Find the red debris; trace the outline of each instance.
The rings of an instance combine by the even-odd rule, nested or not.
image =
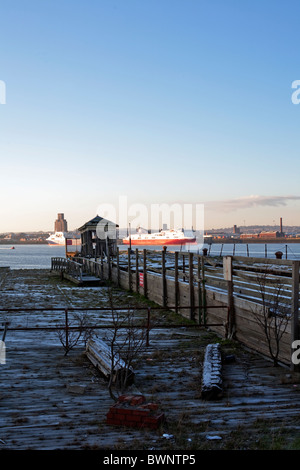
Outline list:
[[[142,395],[122,395],[114,405],[110,407],[109,411],[107,414],[107,418],[106,422],[110,425],[136,427],[140,428],[147,427],[152,429],[156,429],[164,422],[165,418],[164,413],[155,413],[158,409],[158,405],[154,403],[145,403],[147,399]]]

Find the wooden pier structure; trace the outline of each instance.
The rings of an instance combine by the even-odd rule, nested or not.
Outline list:
[[[116,256],[96,258],[78,258],[72,261],[75,271],[64,271],[64,275],[74,280],[77,276],[79,285],[84,285],[84,277],[102,282],[108,281],[121,288],[138,293],[164,307],[173,310],[199,325],[205,326],[210,325],[211,329],[224,338],[234,338],[254,350],[270,358],[270,350],[267,339],[262,327],[263,322],[267,322],[269,330],[280,338],[280,348],[278,360],[294,369],[298,369],[291,361],[293,344],[299,337],[299,261],[231,256],[219,257],[204,256],[190,252],[168,252],[165,248],[161,251],[131,249],[123,251],[117,249]],[[56,271],[64,264],[71,266],[70,261],[62,261],[57,258],[53,260],[52,269]],[[274,299],[278,294],[280,288],[280,297],[276,300],[284,308],[279,312],[274,312]],[[284,317],[279,326],[275,320]],[[267,320],[272,317],[272,322]]]
[[[65,356],[57,334],[57,327],[64,328],[65,308],[87,310],[89,326],[110,328],[112,319],[108,308],[110,287],[82,288],[51,276],[48,269],[0,270],[1,302],[2,318],[10,321],[6,337],[6,363],[1,365],[2,380],[1,385],[0,450],[87,450],[128,449],[183,450],[187,453],[199,449],[273,449],[280,444],[282,449],[299,448],[300,377],[285,368],[275,366],[260,354],[255,354],[231,341],[223,341],[209,329],[200,326],[189,328],[173,325],[175,314],[162,309],[163,316],[158,319],[166,324],[162,328],[151,328],[149,344],[142,353],[136,368],[135,386],[147,399],[158,402],[167,419],[161,430],[129,429],[107,425],[107,413],[113,403],[107,389],[107,382],[84,354],[84,343],[79,344]],[[200,381],[206,345],[220,342],[223,356],[222,377],[223,398],[207,402],[200,395]],[[128,264],[126,254],[119,253],[120,268],[119,281],[125,286],[121,289],[112,288],[117,305],[127,305],[138,301],[143,310],[137,310],[139,321],[147,320],[148,301],[133,294],[137,287],[142,295],[145,284],[135,285],[135,254],[131,253],[132,280],[131,291],[128,291]],[[213,312],[210,283],[224,281],[222,259],[200,259],[204,267],[204,276],[207,298],[207,326]],[[161,263],[162,253],[149,253],[146,257],[148,299],[152,295],[154,275],[157,299],[162,285]],[[178,257],[179,306],[189,304],[188,253],[182,259],[180,253]],[[174,254],[165,253],[167,293],[167,305],[171,307],[172,293],[174,289]],[[250,265],[247,271],[241,261],[233,260],[233,287],[235,291],[236,273],[251,275],[251,268],[262,269],[264,260],[259,263]],[[293,267],[274,262],[274,271],[285,273],[289,288],[298,281],[291,271]],[[101,273],[101,262],[92,259],[88,265]],[[195,289],[197,292],[197,257],[193,255]],[[221,305],[227,305],[223,286],[215,287],[215,291],[224,294]],[[111,271],[112,279],[117,279],[116,262],[114,258]],[[143,274],[143,253],[139,252],[139,273]],[[102,260],[104,280],[109,272],[106,260]],[[249,320],[249,336],[254,338],[254,327]],[[226,318],[226,308],[215,309],[215,313],[224,313]],[[250,289],[253,285],[246,281],[244,287]],[[174,436],[169,439],[163,437],[164,433]],[[69,311],[69,326],[73,322]],[[239,335],[240,325],[237,321],[237,331]],[[234,353],[234,361],[229,360]]]
[[[78,263],[73,259],[58,257],[51,259],[51,272],[56,273],[60,275],[61,279],[66,279],[70,281],[79,286],[99,286],[103,284],[103,282],[99,276],[89,274],[89,273],[84,270],[84,263]]]

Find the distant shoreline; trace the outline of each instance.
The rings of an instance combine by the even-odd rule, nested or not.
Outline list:
[[[26,241],[6,240],[0,240],[0,245],[30,245],[34,244],[39,245],[48,245],[48,242],[44,241],[34,241],[30,240]]]
[[[285,243],[283,244],[294,243],[300,243],[300,237],[298,238],[286,238],[281,237],[281,238],[262,239],[262,238],[258,239],[252,238],[247,239],[247,238],[242,239],[218,238],[214,238],[204,243],[207,244],[251,244],[280,244]]]

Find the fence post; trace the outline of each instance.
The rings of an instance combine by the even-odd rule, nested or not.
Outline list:
[[[223,258],[223,266],[224,278],[227,282],[228,302],[228,321],[227,338],[232,339],[234,335],[234,329],[235,325],[234,316],[234,311],[233,288],[233,277],[232,258],[231,256],[227,256]]]
[[[112,265],[111,252],[109,243],[109,239],[107,236],[106,241],[106,249],[107,253],[108,271],[108,278],[110,282],[112,278]]]
[[[293,261],[292,266],[292,299],[291,306],[292,310],[291,315],[291,349],[293,353],[292,345],[294,341],[299,339],[299,261]],[[291,369],[295,371],[300,369],[299,365],[297,365],[291,362]]]
[[[129,291],[133,290],[132,289],[132,281],[131,264],[131,250],[132,249],[128,248],[128,279],[128,283]]]
[[[198,315],[198,322],[201,326],[202,320],[202,299],[201,280],[201,259],[199,255],[198,254],[197,270],[197,274],[198,292],[198,310],[199,308]]]
[[[139,255],[138,248],[136,248],[136,292],[139,293]]]
[[[80,283],[82,283],[83,275],[83,269],[82,264],[79,268],[79,279]]]
[[[120,273],[119,258],[119,247],[117,247],[117,285],[119,288],[120,284]]]
[[[143,249],[143,267],[144,285],[144,295],[147,299],[147,293],[148,295],[147,288],[147,250],[145,249]]]
[[[193,253],[191,252],[189,252],[189,291],[190,311],[190,320],[194,320],[194,284],[193,265]]]
[[[101,243],[101,254],[100,258],[101,268],[101,279],[103,279],[104,272],[103,263],[103,248]]]
[[[206,326],[206,319],[207,315],[206,304],[206,289],[205,282],[206,284],[205,275],[205,271],[204,256],[202,256],[202,280],[203,290],[202,295],[203,300],[202,302],[203,310],[202,308],[203,314],[204,326]]]
[[[66,350],[67,352],[69,348],[68,335],[68,309],[65,309],[65,344]]]
[[[166,307],[167,305],[167,301],[166,282],[166,277],[165,258],[166,248],[164,245],[162,252],[162,279],[163,297],[163,307]]]
[[[175,251],[174,256],[175,254],[175,267],[174,265],[175,273],[174,279],[175,289],[175,310],[177,314],[178,312],[179,294],[178,275],[178,251]]]

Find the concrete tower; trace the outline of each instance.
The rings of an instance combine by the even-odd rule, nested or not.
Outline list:
[[[58,217],[56,221],[55,220],[55,224],[54,228],[55,232],[67,232],[67,222],[64,218],[64,214],[62,213],[58,213]]]

